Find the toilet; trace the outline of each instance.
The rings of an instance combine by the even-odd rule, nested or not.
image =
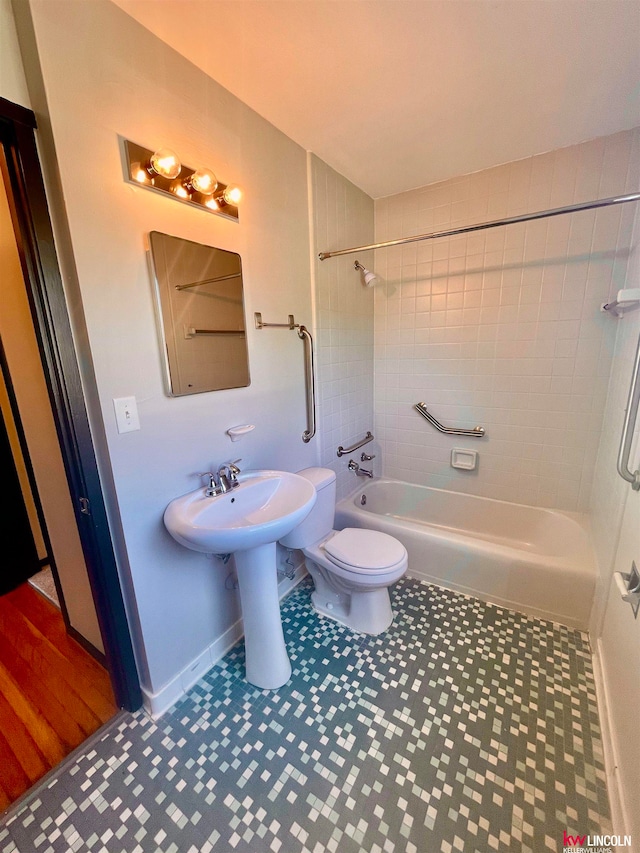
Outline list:
[[[407,551],[396,538],[381,532],[351,527],[340,531],[333,530],[336,498],[336,474],[330,469],[314,467],[298,471],[299,475],[309,480],[316,487],[317,499],[311,512],[302,523],[279,542],[287,548],[303,550],[306,566],[316,586],[311,600],[316,611],[335,620],[357,632],[375,635],[382,633],[391,625],[393,618],[388,587],[398,581],[406,572],[408,561]]]

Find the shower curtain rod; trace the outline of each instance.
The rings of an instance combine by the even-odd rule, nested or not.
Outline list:
[[[333,257],[426,240],[454,236],[495,227],[525,222],[570,213],[615,205],[640,200],[640,192],[619,196],[526,214],[491,221],[469,226],[443,231],[430,233],[367,245],[327,252],[320,252],[318,256],[321,261]]]

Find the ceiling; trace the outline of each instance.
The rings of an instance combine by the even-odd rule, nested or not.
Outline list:
[[[371,196],[377,198],[640,125],[640,0],[113,0],[116,4],[306,149],[312,151]]]

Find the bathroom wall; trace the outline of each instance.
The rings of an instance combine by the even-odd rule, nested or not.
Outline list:
[[[618,323],[598,309],[624,284],[635,205],[629,204],[376,251],[375,269],[386,277],[386,286],[375,288],[375,429],[383,447],[384,473],[404,480],[501,499],[572,511],[588,510]],[[638,188],[637,131],[617,134],[447,181],[376,201],[376,241],[447,229],[624,193]],[[486,427],[486,438],[461,440],[439,434],[411,408],[422,400],[445,425]],[[481,452],[478,471],[455,471],[448,462],[453,447],[470,447]]]
[[[261,311],[266,322],[285,322],[289,313],[306,325],[312,322],[306,152],[107,0],[70,4],[64,0],[35,0],[29,3],[59,168],[86,327],[86,346],[93,362],[102,421],[93,420],[92,429],[107,442],[100,460],[114,484],[108,500],[119,510],[113,525],[123,574],[132,591],[128,604],[141,629],[136,648],[148,705],[156,710],[173,701],[237,636],[238,594],[224,585],[232,566],[183,549],[166,533],[161,518],[169,500],[200,485],[198,473],[240,456],[240,468],[273,467],[295,470],[319,463],[317,438],[306,446],[300,438],[306,426],[303,347],[294,331],[252,328],[253,311]],[[147,255],[149,231],[155,230],[241,253],[243,265],[251,378],[250,387],[170,399],[165,393]],[[124,183],[118,135],[151,148],[169,145],[190,165],[209,164],[224,182],[237,181],[246,189],[238,224]],[[136,397],[141,430],[118,434],[112,399],[125,396]],[[231,444],[225,429],[246,422],[257,428],[239,443]]]
[[[600,572],[591,627],[593,636],[599,636],[604,608],[609,590],[613,562],[618,542],[624,506],[629,496],[630,486],[617,474],[617,458],[632,369],[640,332],[640,310],[628,312],[625,317],[615,322],[616,336],[610,379],[603,421],[602,437],[599,447],[590,506],[591,524]],[[631,288],[640,287],[640,212],[635,210],[636,217],[634,230],[631,242],[632,248],[626,285]],[[635,135],[636,159],[640,163],[640,134]]]
[[[599,574],[591,625],[591,636],[598,663],[601,710],[607,709],[605,724],[608,730],[610,748],[610,792],[614,814],[616,831],[629,833],[636,839],[640,834],[640,823],[636,801],[640,783],[640,748],[637,737],[637,710],[640,700],[640,618],[635,618],[630,605],[622,600],[613,577],[614,571],[628,573],[633,562],[640,567],[640,492],[634,491],[618,474],[616,468],[618,450],[634,361],[640,334],[640,310],[634,310],[617,322],[617,335],[591,503],[591,520],[599,566]],[[640,286],[640,210],[637,210],[626,286],[633,288]],[[640,421],[636,423],[635,436],[629,466],[632,471],[640,468]]]
[[[309,154],[311,197],[312,247],[312,264],[314,285],[317,368],[317,389],[321,464],[336,471],[339,498],[356,489],[356,475],[347,468],[350,457],[359,462],[361,452],[337,458],[337,446],[350,446],[373,429],[373,291],[363,286],[361,276],[354,268],[354,255],[319,261],[318,252],[372,243],[374,234],[374,207],[372,199],[314,155]],[[363,467],[381,471],[377,442],[372,442],[364,448],[378,457],[373,463],[364,463]],[[365,267],[372,263],[372,252],[357,256]]]
[[[16,31],[10,0],[0,0],[0,96],[19,105],[29,108],[30,102]]]

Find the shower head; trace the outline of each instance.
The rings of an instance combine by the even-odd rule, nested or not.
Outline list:
[[[365,268],[357,259],[354,264],[354,268],[362,273],[363,284],[367,287],[371,287],[382,283],[381,277]]]

